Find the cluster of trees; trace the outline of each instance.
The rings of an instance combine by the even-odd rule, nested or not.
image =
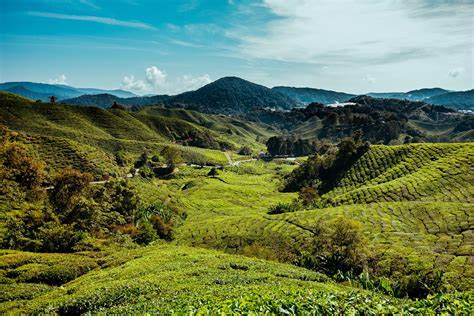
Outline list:
[[[174,172],[176,168],[176,164],[183,161],[180,151],[174,147],[170,146],[166,146],[158,153],[152,155],[147,151],[143,152],[138,159],[134,162],[134,168],[139,169],[139,173],[142,177],[146,178],[161,177],[166,177],[171,176]]]
[[[362,141],[362,132],[357,132],[350,138],[343,139],[337,146],[337,151],[329,150],[323,153],[320,153],[310,157],[302,164],[291,172],[285,179],[283,191],[288,192],[294,192],[299,191],[303,188],[314,188],[318,196],[328,191],[334,187],[337,181],[352,164],[369,149],[369,143]]]
[[[272,156],[303,156],[310,155],[315,153],[317,149],[315,141],[310,141],[310,140],[292,137],[278,136],[270,137],[266,143],[268,153]]]
[[[12,213],[5,225],[6,231],[1,241],[2,247],[32,251],[55,252],[70,252],[92,247],[91,240],[128,235],[137,243],[147,243],[157,238],[171,239],[175,218],[183,217],[169,207],[146,206],[141,203],[133,187],[125,180],[109,181],[102,185],[91,185],[92,175],[71,169],[65,169],[55,176],[51,178],[44,169],[44,164],[36,160],[30,149],[23,145],[9,140],[11,134],[3,133],[0,149],[0,193],[12,207],[19,210]]]
[[[423,133],[407,124],[410,118],[417,119],[429,118],[435,120],[439,117],[449,117],[443,114],[453,111],[443,107],[429,105],[425,103],[391,99],[377,99],[364,96],[352,99],[353,104],[337,107],[329,107],[319,103],[311,103],[305,108],[296,108],[286,112],[280,111],[257,110],[247,115],[248,119],[255,120],[268,124],[272,124],[285,131],[290,132],[297,126],[310,120],[320,120],[323,126],[317,126],[315,122],[311,122],[311,126],[317,127],[313,137],[320,140],[337,141],[349,136],[357,130],[363,131],[363,139],[372,143],[380,143],[387,144],[399,138],[401,134],[411,135],[412,140],[421,140],[425,137]]]

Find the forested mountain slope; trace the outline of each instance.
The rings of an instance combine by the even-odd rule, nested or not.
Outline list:
[[[232,149],[236,150],[245,145],[258,149],[264,146],[256,141],[257,137],[266,138],[275,132],[264,125],[228,117],[215,115],[207,115],[191,111],[175,109],[174,110],[150,107],[137,112],[133,112],[117,109],[106,110],[95,107],[80,107],[58,104],[36,103],[12,94],[0,93],[0,123],[10,129],[23,133],[25,141],[33,144],[45,160],[49,161],[51,166],[71,164],[82,170],[100,174],[115,169],[114,156],[119,151],[125,151],[130,158],[137,157],[146,150],[156,151],[167,145],[174,146],[183,152],[184,159],[197,162],[225,163],[227,159],[219,150]]]

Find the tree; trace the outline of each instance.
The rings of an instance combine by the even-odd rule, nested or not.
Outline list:
[[[178,163],[181,162],[181,155],[179,151],[176,147],[171,146],[167,146],[163,148],[163,149],[160,153],[161,156],[165,158],[167,164],[173,166]]]
[[[90,186],[90,183],[93,179],[91,175],[87,173],[82,173],[79,171],[71,169],[65,169],[53,180],[53,188],[50,193],[50,203],[57,209],[66,212],[71,210],[87,192]]]
[[[306,207],[312,205],[314,202],[319,196],[319,195],[316,189],[312,187],[304,187],[302,188],[301,188],[298,194],[298,199],[301,203],[302,205]]]
[[[238,154],[248,156],[252,155],[252,150],[247,146],[243,146],[238,152]]]
[[[362,225],[357,221],[340,216],[330,221],[321,221],[312,228],[314,235],[313,239],[307,247],[310,255],[304,260],[307,260],[305,264],[317,269],[321,269],[329,274],[335,274],[339,272],[345,273],[350,272],[356,274],[360,274],[367,265],[368,251],[366,247],[366,241],[362,229]]]

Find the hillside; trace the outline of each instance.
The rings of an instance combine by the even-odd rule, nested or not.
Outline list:
[[[372,313],[376,314],[408,311],[412,313],[430,310],[445,311],[450,309],[436,299],[413,301],[392,298],[376,293],[334,284],[318,273],[288,265],[221,253],[216,251],[186,247],[158,245],[101,259],[107,263],[104,268],[90,272],[63,286],[52,286],[39,283],[11,283],[3,288],[10,290],[7,297],[13,301],[0,303],[0,311],[33,314],[40,313],[65,314],[100,313],[123,314],[146,313],[166,314],[172,311],[177,314],[236,314],[257,313],[276,314],[293,311],[306,314],[323,313]],[[19,273],[18,279],[28,281],[32,261],[42,262],[36,270],[47,272],[47,264],[54,262],[53,256],[43,257],[25,253],[5,252],[0,258],[8,262],[3,271]],[[468,294],[443,295],[442,302],[459,301],[455,311],[463,314],[469,311]],[[77,265],[77,260],[82,260],[97,266],[93,258],[68,255],[70,264]],[[67,274],[67,266],[63,271]]]
[[[54,95],[60,100],[78,97],[84,94],[102,94],[106,93],[120,97],[132,97],[137,96],[130,92],[118,89],[114,90],[109,90],[90,88],[77,88],[66,85],[56,84],[52,84],[29,82],[7,82],[3,83],[0,83],[0,91],[4,91],[18,94],[25,97],[35,100],[40,100],[48,103],[50,96]]]
[[[326,104],[341,103],[346,101],[355,96],[355,95],[346,93],[320,89],[308,88],[302,88],[290,87],[278,86],[271,89],[275,91],[285,95],[303,104],[307,104],[315,102],[318,103]]]
[[[149,106],[135,112],[117,109],[37,103],[10,93],[0,93],[0,124],[2,128],[0,222],[0,239],[6,247],[0,254],[0,313],[42,313],[73,314],[88,313],[188,313],[314,313],[403,313],[407,314],[438,313],[469,314],[474,283],[471,259],[474,255],[473,241],[474,148],[472,143],[407,144],[398,146],[374,145],[332,174],[336,179],[319,194],[311,195],[311,200],[301,192],[281,192],[290,176],[317,158],[254,160],[235,154],[240,147],[249,146],[254,153],[264,146],[259,140],[280,134],[280,130],[241,117],[206,114],[189,110]],[[271,111],[286,121],[295,120],[300,128],[331,131],[338,137],[356,126],[357,120],[345,126],[349,119],[373,118],[370,124],[405,117],[407,124],[445,133],[454,112],[447,108],[408,101],[375,99],[365,96],[352,99],[354,104],[348,107],[327,107],[317,104],[287,112]],[[74,179],[85,181],[83,191],[72,192],[75,203],[67,204],[69,183],[80,186],[80,182],[60,182],[68,167],[92,173],[98,182],[89,182],[92,177],[72,173]],[[174,153],[175,171],[166,178],[145,169],[163,163],[165,152]],[[63,248],[80,233],[81,240],[63,253],[47,248],[57,243]],[[459,121],[458,133],[468,133],[472,127],[470,121]],[[22,160],[22,153],[28,153],[40,161]],[[41,176],[42,162],[47,175],[41,182],[34,179]],[[138,175],[123,178],[138,165]],[[331,113],[337,114],[337,119],[328,124]],[[39,187],[35,192],[29,189],[33,182]],[[330,150],[320,157],[332,157]],[[311,179],[316,185],[322,176]],[[144,156],[145,164],[137,165]]]
[[[474,90],[466,90],[468,91],[456,92],[451,92],[431,97],[425,100],[428,103],[447,106],[462,110],[469,110],[474,111]]]
[[[265,108],[290,109],[297,106],[299,103],[284,95],[274,91],[266,87],[235,77],[225,77],[209,84],[195,91],[187,92],[183,93],[172,98],[168,101],[168,104],[175,105],[179,105],[203,112],[230,114],[240,114],[249,112],[253,108]]]
[[[220,164],[228,161],[220,150],[229,149],[236,150],[245,144],[256,150],[264,147],[256,141],[256,137],[265,138],[274,133],[266,126],[237,119],[213,115],[208,115],[186,110],[168,110],[161,108],[149,107],[137,112],[118,110],[107,110],[94,107],[79,107],[57,104],[36,103],[11,94],[0,93],[0,123],[9,129],[23,133],[25,142],[32,143],[43,159],[49,162],[51,166],[61,166],[72,165],[79,169],[99,175],[119,171],[115,165],[115,154],[119,151],[125,151],[130,159],[136,158],[146,150],[155,152],[168,145],[175,146],[181,151],[185,160],[200,163],[206,162]]]
[[[257,110],[250,113],[246,116],[249,120],[254,120],[267,124],[273,125],[295,137],[309,140],[334,142],[351,135],[357,130],[362,130],[364,139],[372,143],[399,144],[410,142],[436,142],[473,141],[472,116],[467,114],[460,113],[450,108],[405,100],[375,98],[368,96],[358,96],[348,100],[348,105],[327,107],[317,103],[310,104],[305,108],[297,108],[290,111],[275,111]]]
[[[408,100],[417,101],[422,101],[428,98],[436,96],[450,92],[451,91],[440,88],[424,88],[422,89],[421,89],[409,91],[405,93]]]
[[[255,247],[260,247],[262,256],[274,257],[271,253],[282,251],[279,247],[286,247],[284,240],[288,239],[292,246],[304,245],[313,237],[312,228],[320,220],[328,220],[343,215],[361,223],[371,249],[383,258],[377,265],[389,264],[402,253],[407,260],[403,269],[413,269],[421,274],[428,272],[423,266],[441,273],[444,286],[467,289],[474,284],[468,257],[473,255],[472,241],[472,204],[474,193],[472,170],[473,144],[421,144],[395,147],[374,146],[347,171],[333,190],[322,196],[322,200],[328,203],[323,209],[311,209],[276,215],[267,215],[270,206],[280,202],[288,202],[296,196],[292,193],[281,193],[277,191],[280,182],[274,177],[275,171],[284,175],[292,166],[247,164],[239,169],[229,169],[219,175],[222,182],[211,179],[196,184],[184,192],[170,188],[180,187],[198,177],[199,171],[188,170],[186,177],[170,181],[168,188],[153,189],[149,186],[143,188],[148,194],[173,196],[172,203],[187,209],[188,219],[178,231],[177,240],[188,245],[211,247],[239,253],[253,253]],[[396,272],[388,270],[376,272],[391,278],[396,277]],[[385,252],[388,243],[392,251]],[[464,279],[458,279],[461,274]]]

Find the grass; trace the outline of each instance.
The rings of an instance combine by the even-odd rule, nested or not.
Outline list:
[[[213,177],[208,176],[209,167],[180,166],[174,178],[166,180],[134,178],[130,180],[138,192],[144,206],[157,201],[187,213],[186,221],[177,226],[173,243],[157,243],[147,247],[130,247],[126,242],[119,247],[112,242],[99,241],[101,250],[66,254],[48,254],[0,250],[0,313],[32,314],[45,313],[71,314],[84,313],[143,314],[147,313],[166,314],[399,314],[471,314],[474,284],[472,260],[474,256],[473,158],[474,150],[472,143],[452,144],[420,144],[397,146],[373,146],[338,181],[335,188],[323,195],[316,208],[269,216],[268,209],[279,203],[289,203],[297,197],[296,193],[279,192],[283,177],[298,166],[288,161],[252,161],[226,167]],[[215,140],[238,146],[248,144],[256,151],[262,146],[255,138],[269,136],[273,132],[261,126],[224,116],[204,115],[193,111],[147,108],[138,113],[39,104],[1,93],[0,123],[17,132],[16,140],[30,144],[47,164],[50,172],[70,166],[99,176],[106,173],[123,174],[143,151],[147,150],[153,155],[166,146],[174,146],[186,162],[227,165],[227,159],[223,151],[181,145],[171,142],[180,130],[208,133]],[[263,246],[267,243],[278,244],[280,236],[298,247],[309,242],[313,236],[313,228],[317,223],[341,216],[360,222],[370,251],[377,260],[378,273],[389,277],[391,284],[407,282],[425,271],[440,273],[442,293],[417,301],[386,296],[377,290],[367,291],[354,282],[335,283],[322,274],[294,266],[255,258],[281,259]],[[117,166],[114,153],[123,150],[130,164],[127,168]],[[245,159],[232,152],[233,161]]]
[[[278,203],[288,203],[297,196],[293,193],[279,193],[280,177],[296,166],[271,163],[249,162],[237,167],[228,167],[215,178],[206,177],[208,169],[183,169],[181,175],[174,180],[142,182],[136,185],[142,189],[141,195],[170,200],[175,207],[186,211],[189,217],[177,231],[176,237],[179,244],[221,249],[233,253],[242,253],[247,246],[281,236],[288,238],[295,244],[304,244],[312,237],[311,229],[318,221],[343,215],[361,222],[371,250],[381,256],[381,265],[389,266],[402,255],[406,260],[406,269],[430,269],[443,273],[443,286],[448,290],[466,290],[474,286],[474,270],[469,262],[474,254],[472,229],[474,209],[472,203],[468,168],[472,161],[470,154],[472,146],[468,144],[424,144],[394,147],[375,146],[352,167],[336,189],[328,194],[335,197],[352,194],[360,199],[347,199],[339,206],[275,215],[267,215],[269,208]],[[431,188],[430,194],[420,195],[423,186],[418,185],[415,192],[410,185],[410,179],[418,179]],[[377,186],[390,187],[394,192],[387,191],[383,194],[355,194],[364,188],[368,192],[377,192]],[[403,184],[408,192],[414,192],[411,197],[398,193]],[[423,173],[430,174],[438,172],[436,177],[428,176],[424,180]],[[413,162],[414,157],[418,158],[417,163]],[[393,200],[386,197],[398,197]],[[465,190],[463,196],[460,189]]]
[[[157,245],[130,251],[127,255],[135,258],[117,266],[95,270],[62,286],[43,290],[30,300],[17,304],[9,302],[0,303],[0,309],[4,312],[77,314],[86,312],[97,313],[109,312],[113,314],[146,313],[169,314],[246,313],[250,312],[271,313],[310,314],[315,312],[338,314],[411,312],[456,310],[458,314],[469,314],[468,300],[472,293],[449,295],[418,301],[397,299],[351,287],[335,284],[323,275],[289,265],[222,253],[217,251],[170,245]],[[458,306],[442,304],[439,302],[457,302]]]

